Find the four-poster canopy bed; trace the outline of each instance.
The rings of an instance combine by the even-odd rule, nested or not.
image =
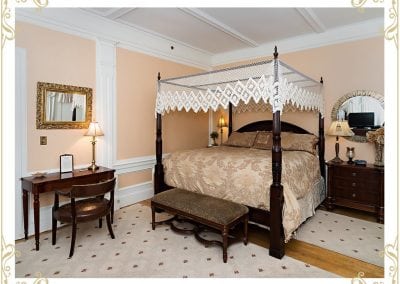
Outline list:
[[[302,184],[315,184],[315,187],[324,187],[325,168],[324,153],[324,102],[322,94],[322,79],[318,82],[290,67],[278,59],[277,49],[275,46],[274,59],[257,63],[187,76],[162,80],[158,75],[158,91],[156,105],[156,162],[154,176],[154,190],[155,194],[176,186],[183,173],[174,174],[170,168],[186,168],[191,166],[183,165],[174,166],[182,160],[196,161],[196,156],[189,151],[182,156],[174,156],[163,164],[162,157],[162,115],[170,111],[181,110],[198,112],[211,110],[215,111],[221,107],[229,110],[229,137],[233,137],[232,113],[255,106],[273,110],[273,121],[262,121],[251,123],[237,130],[236,133],[266,133],[272,137],[271,146],[269,151],[254,149],[246,149],[243,158],[236,147],[217,147],[223,152],[221,158],[216,157],[217,148],[203,149],[197,158],[200,167],[192,169],[196,176],[207,172],[201,159],[207,159],[205,149],[212,153],[208,161],[221,159],[215,170],[225,165],[237,162],[242,163],[241,169],[251,166],[247,173],[255,172],[262,177],[263,190],[256,199],[267,200],[253,206],[254,202],[242,203],[250,207],[250,220],[270,227],[270,243],[269,254],[277,258],[282,258],[284,254],[284,244],[291,236],[299,222],[312,215],[315,208],[322,200],[318,200],[310,206],[305,203],[313,199],[314,192],[300,192],[306,189],[295,189],[293,194],[283,183],[294,185],[298,182],[284,180],[297,172],[306,175],[305,172],[312,172],[314,177]],[[319,112],[318,155],[302,152],[301,157],[295,157],[295,166],[288,164],[289,156],[298,155],[296,151],[287,151],[282,155],[281,135],[287,132],[297,133],[294,135],[307,135],[312,136],[309,132],[297,126],[281,121],[281,111],[294,110]],[[302,214],[303,218],[298,217],[296,227],[287,229],[284,224],[288,223],[285,218],[301,211],[291,211],[291,203],[296,203],[293,208],[308,207],[310,212]],[[199,191],[198,184],[204,183],[209,184],[210,177],[205,177],[197,184],[189,185],[191,177],[181,181],[180,188]],[[225,185],[215,185],[215,188],[225,186],[229,190],[241,182],[225,180]],[[217,193],[234,201],[243,202],[235,198],[241,194],[232,193]],[[304,160],[309,160],[315,169],[311,171],[304,168]],[[250,195],[251,190],[245,187],[237,190],[248,190],[243,196]],[[199,190],[212,195],[212,191],[203,188]],[[251,156],[255,158],[248,164],[246,159]],[[239,174],[233,172],[228,178]],[[271,180],[267,179],[266,175],[271,175]],[[250,188],[262,186],[250,185]],[[319,179],[316,183],[315,174]],[[282,183],[282,173],[285,177]],[[266,168],[269,172],[265,173]]]

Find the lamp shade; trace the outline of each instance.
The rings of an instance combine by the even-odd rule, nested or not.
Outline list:
[[[228,126],[226,121],[225,120],[223,116],[221,116],[218,121],[217,127],[222,128],[222,127],[226,127]]]
[[[353,136],[354,134],[354,133],[350,128],[348,123],[346,120],[342,120],[340,121],[333,121],[327,133],[328,135],[337,136]]]
[[[88,130],[85,134],[85,136],[103,136],[104,134],[102,130],[100,128],[98,124],[98,122],[91,122],[89,126]]]

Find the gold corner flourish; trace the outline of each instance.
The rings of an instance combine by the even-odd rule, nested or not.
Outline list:
[[[36,274],[37,279],[32,283],[35,284],[46,284],[48,283],[48,279],[47,278],[43,278],[40,272]]]
[[[47,6],[48,6],[48,1],[50,0],[33,0],[33,1],[36,5],[39,8],[43,8]],[[16,0],[17,3],[25,3],[28,1],[26,0]]]
[[[36,7],[43,8],[45,7],[48,6],[48,0],[33,0],[33,2],[38,6]]]
[[[13,28],[7,23],[7,21],[11,16],[11,12],[9,7],[8,6],[8,1],[6,0],[2,0],[1,4],[2,8],[1,14],[2,20],[1,18],[2,23],[1,25],[2,45],[2,49],[4,46],[6,41],[9,40],[13,40],[15,37],[15,32]]]
[[[11,273],[10,274],[11,269],[9,265],[7,263],[12,257],[15,254],[17,254],[15,248],[16,247],[12,244],[10,244],[6,245],[3,235],[2,237],[2,265],[1,270],[2,268],[2,273],[3,283],[8,283],[7,279],[9,278]]]
[[[369,0],[352,0],[351,2],[353,7],[360,8]]]
[[[351,282],[353,284],[366,284],[366,282],[363,278],[363,276],[366,274],[363,272],[358,272],[357,277],[353,278]]]
[[[387,27],[384,32],[385,34],[385,38],[388,40],[394,40],[397,49],[398,47],[398,34],[397,36],[398,28],[398,20],[397,5],[396,0],[392,0],[392,6],[389,10],[389,18],[393,20],[392,24]]]
[[[393,264],[389,266],[389,275],[392,279],[392,283],[396,283],[396,279],[398,271],[398,254],[397,256],[398,248],[398,238],[397,236],[393,244],[387,244],[384,248],[384,253],[393,263]]]

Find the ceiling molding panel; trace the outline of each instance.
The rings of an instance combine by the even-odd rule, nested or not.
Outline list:
[[[108,15],[107,14],[107,18],[114,20],[115,20],[121,17],[126,14],[131,12],[138,8],[121,8],[114,11]]]
[[[209,53],[205,53],[182,44],[169,41],[106,18],[92,13],[82,9],[71,8],[53,9],[42,9],[38,12],[36,8],[25,8],[23,9],[16,9],[16,21],[21,21],[26,22],[62,32],[94,40],[99,38],[113,42],[120,47],[168,60],[206,70],[209,70],[211,66],[211,57]],[[170,49],[173,44],[174,48]]]
[[[278,48],[278,52],[283,53],[293,52],[330,45],[376,37],[383,36],[383,19],[375,19],[334,29],[331,29],[319,34],[312,34],[290,38],[282,40],[261,45],[254,48],[250,48],[214,55],[212,59],[212,66],[217,66],[267,56],[272,56],[273,51],[275,44]]]
[[[320,33],[324,32],[326,29],[326,28],[320,20],[310,8],[296,8],[296,9],[304,19],[307,23],[315,32]]]
[[[242,34],[231,27],[219,21],[213,17],[202,11],[196,8],[180,8],[181,10],[190,15],[219,30],[226,34],[231,36],[250,46],[251,47],[255,47],[259,45],[258,43],[248,38]]]
[[[264,30],[260,30],[270,37],[268,41],[259,44],[246,36],[246,32],[238,32],[241,22],[236,22],[238,26],[224,24],[222,18],[195,8],[175,8],[167,19],[176,20],[172,26],[178,30],[170,29],[172,32],[167,35],[158,33],[154,30],[146,30],[144,26],[124,23],[124,18],[130,13],[138,19],[137,14],[138,8],[60,8],[54,9],[16,8],[16,20],[30,23],[54,30],[94,40],[101,39],[120,47],[205,70],[209,70],[215,66],[272,55],[274,46],[278,45],[278,51],[282,53],[292,52],[329,45],[375,37],[383,35],[384,25],[383,12],[380,18],[379,13],[372,11],[369,16],[373,19],[338,27],[341,23],[336,15],[344,13],[340,10],[335,10],[330,14],[326,11],[320,11],[307,8],[298,8],[291,10],[291,15],[299,16],[298,23],[309,30],[309,33],[287,38],[275,40]],[[205,50],[198,44],[190,44],[189,37],[196,37],[202,40],[210,40],[209,28],[213,33],[214,39],[222,39],[218,43],[224,48],[230,39],[239,45],[241,49],[215,54]],[[193,32],[190,24],[191,18],[196,25],[201,25],[198,34]],[[266,15],[259,13],[248,14],[243,23],[248,23],[249,16],[258,15],[263,21]],[[184,16],[184,20],[171,19],[171,15],[176,15],[177,10]],[[354,22],[351,14],[347,13],[347,22]],[[363,18],[357,14],[358,21]],[[169,24],[161,21],[162,25]],[[161,22],[156,22],[159,27]],[[164,15],[164,11],[158,12]],[[175,35],[180,34],[180,38]]]

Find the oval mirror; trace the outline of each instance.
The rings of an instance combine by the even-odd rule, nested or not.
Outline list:
[[[360,90],[356,90],[341,97],[333,107],[331,115],[332,121],[337,120],[348,120],[348,123],[355,135],[350,137],[343,137],[351,141],[358,142],[367,142],[366,136],[366,132],[382,127],[384,123],[384,97],[381,95],[373,91]]]

